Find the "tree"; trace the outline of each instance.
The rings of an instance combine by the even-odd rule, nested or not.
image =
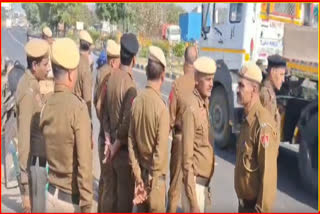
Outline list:
[[[99,19],[106,21],[108,21],[113,24],[119,24],[120,20],[123,20],[124,18],[125,8],[125,4],[123,3],[96,3],[96,13]]]
[[[22,6],[23,10],[24,9],[28,20],[31,25],[35,27],[40,25],[40,14],[39,9],[36,3],[23,3]]]
[[[166,4],[165,3],[164,8],[166,12],[166,22],[168,23],[175,24],[179,24],[179,15],[183,13],[185,13],[185,11],[181,6],[174,4]]]

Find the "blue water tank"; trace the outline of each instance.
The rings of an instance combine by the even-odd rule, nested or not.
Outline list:
[[[200,40],[201,34],[201,13],[191,12],[189,13],[185,13],[180,15],[179,20],[179,24],[181,31],[181,37],[185,42],[198,41]]]

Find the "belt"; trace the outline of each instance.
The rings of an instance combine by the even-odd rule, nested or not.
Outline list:
[[[197,176],[196,179],[196,183],[203,186],[208,187],[209,186],[210,180],[211,179],[200,176]]]
[[[48,192],[52,194],[53,195],[54,195],[56,190],[58,190],[58,199],[63,201],[66,202],[73,204],[79,205],[80,197],[79,195],[73,195],[62,191],[54,186],[50,184],[49,184],[48,188]]]
[[[44,167],[46,167],[46,158],[37,156],[32,156],[31,159],[31,165],[34,165],[32,166],[36,165],[37,159],[39,160],[39,166]]]
[[[256,200],[249,200],[243,199],[239,199],[239,203],[241,207],[249,209],[252,208],[254,208],[256,204]]]

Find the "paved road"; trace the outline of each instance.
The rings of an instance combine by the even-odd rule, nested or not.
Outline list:
[[[278,163],[278,191],[274,212],[317,212],[318,208],[318,198],[311,195],[303,190],[299,177],[296,154],[284,149],[281,149]],[[233,187],[235,155],[235,148],[230,148],[227,150],[223,150],[216,149],[216,168],[211,185],[213,192],[213,196],[214,210],[211,212],[237,212],[237,198]],[[14,59],[18,59],[25,63],[25,58],[23,49],[23,45],[26,41],[25,35],[25,31],[21,29],[11,29],[10,31],[2,29],[2,46],[3,56],[8,56]],[[8,190],[4,188],[4,185],[1,185],[1,212],[21,212],[19,194],[17,188]],[[141,70],[135,70],[134,74],[139,90],[145,86],[146,82],[145,72]],[[163,98],[167,100],[171,87],[172,80],[166,78],[162,91]],[[98,155],[94,155],[94,171],[93,173],[95,178],[94,185],[97,186],[97,181],[100,171],[98,161]],[[99,127],[99,123],[94,113],[93,115],[94,133],[96,143]],[[97,154],[97,147],[95,144],[94,149],[94,153]]]

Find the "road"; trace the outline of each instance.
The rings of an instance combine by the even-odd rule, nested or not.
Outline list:
[[[286,149],[281,149],[278,162],[278,186],[277,199],[275,203],[274,212],[317,212],[318,208],[318,198],[311,195],[304,190],[300,182],[296,154]],[[224,150],[215,149],[216,155],[216,169],[211,184],[213,195],[213,208],[212,212],[237,212],[238,203],[234,188],[234,176],[235,148],[231,148]],[[2,29],[2,43],[1,45],[4,57],[7,56],[13,59],[18,59],[25,64],[25,58],[23,45],[26,41],[25,31],[22,29],[9,29],[11,30]],[[19,192],[17,188],[11,189],[5,189],[3,183],[1,186],[1,212],[21,212],[20,203]],[[143,88],[146,83],[145,71],[134,69],[134,76],[139,89]],[[94,184],[96,190],[100,171],[98,159],[98,155],[94,155],[94,169],[93,174],[95,179]],[[164,99],[167,99],[171,88],[172,80],[167,78],[162,89],[162,95]],[[93,114],[94,134],[95,142],[97,142],[99,123],[95,114]],[[94,154],[98,154],[96,143],[93,150]]]

